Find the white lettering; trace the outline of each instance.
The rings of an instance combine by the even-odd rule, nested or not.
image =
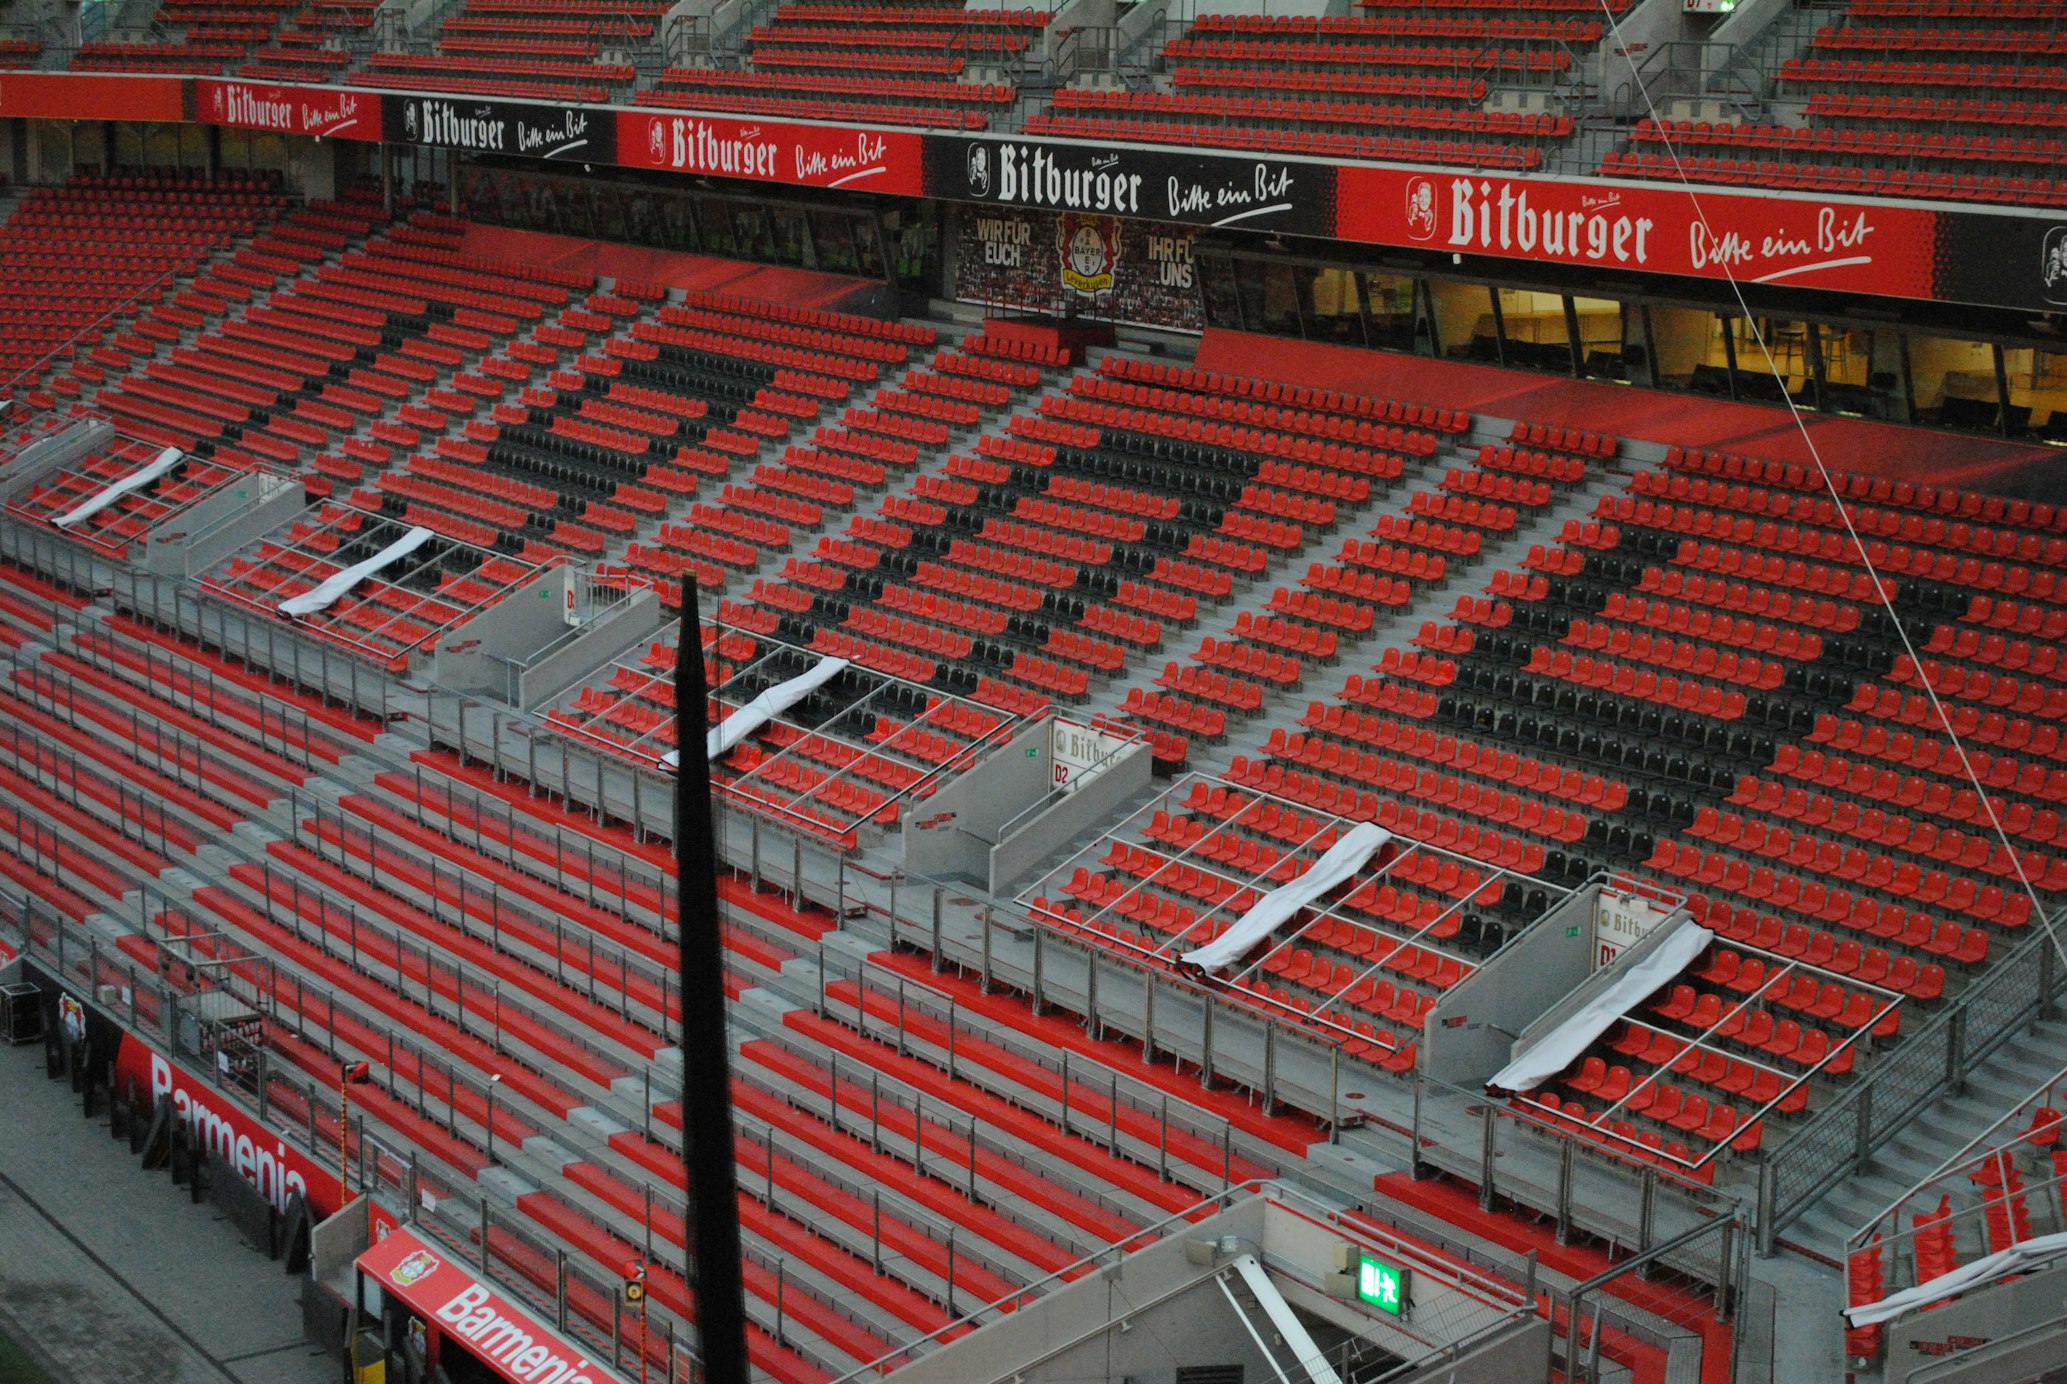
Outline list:
[[[439,1320],[459,1325],[474,1309],[487,1302],[490,1296],[489,1290],[478,1284],[470,1284],[437,1310],[436,1315]]]
[[[1046,148],[1033,149],[1008,143],[998,146],[998,201],[1087,212],[1122,214],[1139,213],[1142,176],[1117,170],[1110,156],[1102,156],[1098,168],[1068,167]],[[1173,196],[1178,183],[1172,179]]]
[[[571,1361],[556,1354],[551,1345],[539,1341],[525,1323],[501,1314],[492,1303],[492,1293],[482,1285],[470,1284],[434,1312],[437,1319],[450,1327],[450,1333],[476,1347],[486,1359],[516,1375],[526,1376],[543,1384],[594,1384],[585,1372],[589,1363],[584,1357]]]
[[[1452,180],[1448,243],[1453,248],[1532,254],[1540,247],[1545,257],[1603,262],[1611,257],[1620,263],[1647,264],[1650,256],[1648,237],[1655,224],[1650,218],[1605,214],[1616,202],[1581,194],[1579,206],[1539,206],[1536,202],[1557,200],[1564,191],[1555,185],[1502,183],[1459,177]]]

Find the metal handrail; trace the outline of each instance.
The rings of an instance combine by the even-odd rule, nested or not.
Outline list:
[[[2030,1128],[2014,1128],[2026,1113],[2051,1104],[2067,1084],[2067,1066],[2045,1080],[1923,1177],[1877,1212],[1866,1218],[1846,1242],[1847,1259],[1865,1249],[1875,1234],[1900,1240],[1914,1235],[1915,1229],[1900,1226],[1901,1213],[1919,1193],[1924,1193],[1949,1179],[1961,1179],[1991,1161],[2005,1156],[2014,1146],[2024,1143]],[[2024,1184],[2026,1192],[2041,1191],[2067,1183],[2067,1172],[2045,1181]],[[1955,1217],[1977,1208],[1968,1208],[1955,1213]]]
[[[1715,1320],[1727,1324],[1733,1314],[1737,1289],[1748,1280],[1748,1236],[1744,1235],[1743,1211],[1740,1205],[1729,1215],[1695,1227],[1655,1245],[1572,1287],[1567,1293],[1564,1377],[1574,1384],[1599,1384],[1601,1377],[1600,1361],[1605,1333],[1602,1309],[1594,1307],[1592,1332],[1583,1332],[1585,1302],[1603,1296],[1611,1283],[1631,1275],[1640,1275],[1649,1268],[1713,1235],[1721,1237],[1717,1260],[1722,1281],[1715,1285]],[[1582,1362],[1577,1353],[1583,1345],[1587,1355]],[[1695,1339],[1706,1349],[1706,1341],[1696,1334]]]
[[[2035,1019],[2047,1016],[2067,985],[2067,976],[2058,965],[2052,921],[2038,918],[2030,936],[1999,960],[1899,1046],[1849,1084],[1835,1099],[1793,1131],[1786,1143],[1768,1155],[1761,1168],[1757,1223],[1761,1253],[1771,1253],[1779,1232],[1802,1214],[1809,1205],[1902,1130],[1916,1114],[1962,1084],[1967,1073]],[[2034,985],[2034,991],[1993,1024],[1975,1022],[1982,1001],[1997,999],[2013,985]],[[1901,1075],[1921,1079],[1918,1090],[1891,1110],[1875,1097]]]
[[[1294,1186],[1266,1177],[1237,1183],[1145,1226],[1126,1239],[1087,1254],[1010,1294],[964,1315],[893,1352],[856,1367],[832,1380],[830,1384],[847,1384],[883,1374],[885,1367],[909,1356],[921,1342],[936,1341],[950,1332],[958,1334],[976,1327],[983,1318],[1018,1309],[1109,1261],[1116,1263],[1133,1247],[1161,1239],[1168,1233],[1252,1196],[1265,1195],[1303,1203],[1309,1214],[1318,1215],[1352,1241],[1378,1241],[1388,1252],[1414,1261],[1426,1271],[1461,1281],[1469,1279],[1473,1289],[1486,1295],[1513,1299],[1515,1307],[1523,1306],[1522,1295],[1510,1285],[1463,1270],[1421,1250],[1410,1241],[1385,1234],[1364,1223],[1341,1220],[1336,1210]]]

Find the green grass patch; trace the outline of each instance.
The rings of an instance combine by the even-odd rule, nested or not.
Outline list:
[[[0,1333],[0,1384],[54,1384],[51,1379],[25,1352],[3,1333]]]

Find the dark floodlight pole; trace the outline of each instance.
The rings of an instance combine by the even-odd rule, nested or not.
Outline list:
[[[685,574],[675,685],[678,760],[674,820],[677,881],[684,1163],[689,1192],[686,1242],[693,1267],[692,1287],[705,1384],[749,1384],[726,1029],[709,764],[706,747],[708,693],[704,671],[696,582]]]

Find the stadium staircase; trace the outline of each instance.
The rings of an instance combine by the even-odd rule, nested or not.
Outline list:
[[[1962,1089],[1930,1104],[1900,1135],[1877,1150],[1866,1168],[1840,1183],[1808,1209],[1782,1237],[1790,1246],[1827,1259],[1837,1259],[1847,1238],[1939,1167],[1945,1158],[2058,1071],[2067,1026],[2047,1020],[2018,1035],[1967,1074]]]

